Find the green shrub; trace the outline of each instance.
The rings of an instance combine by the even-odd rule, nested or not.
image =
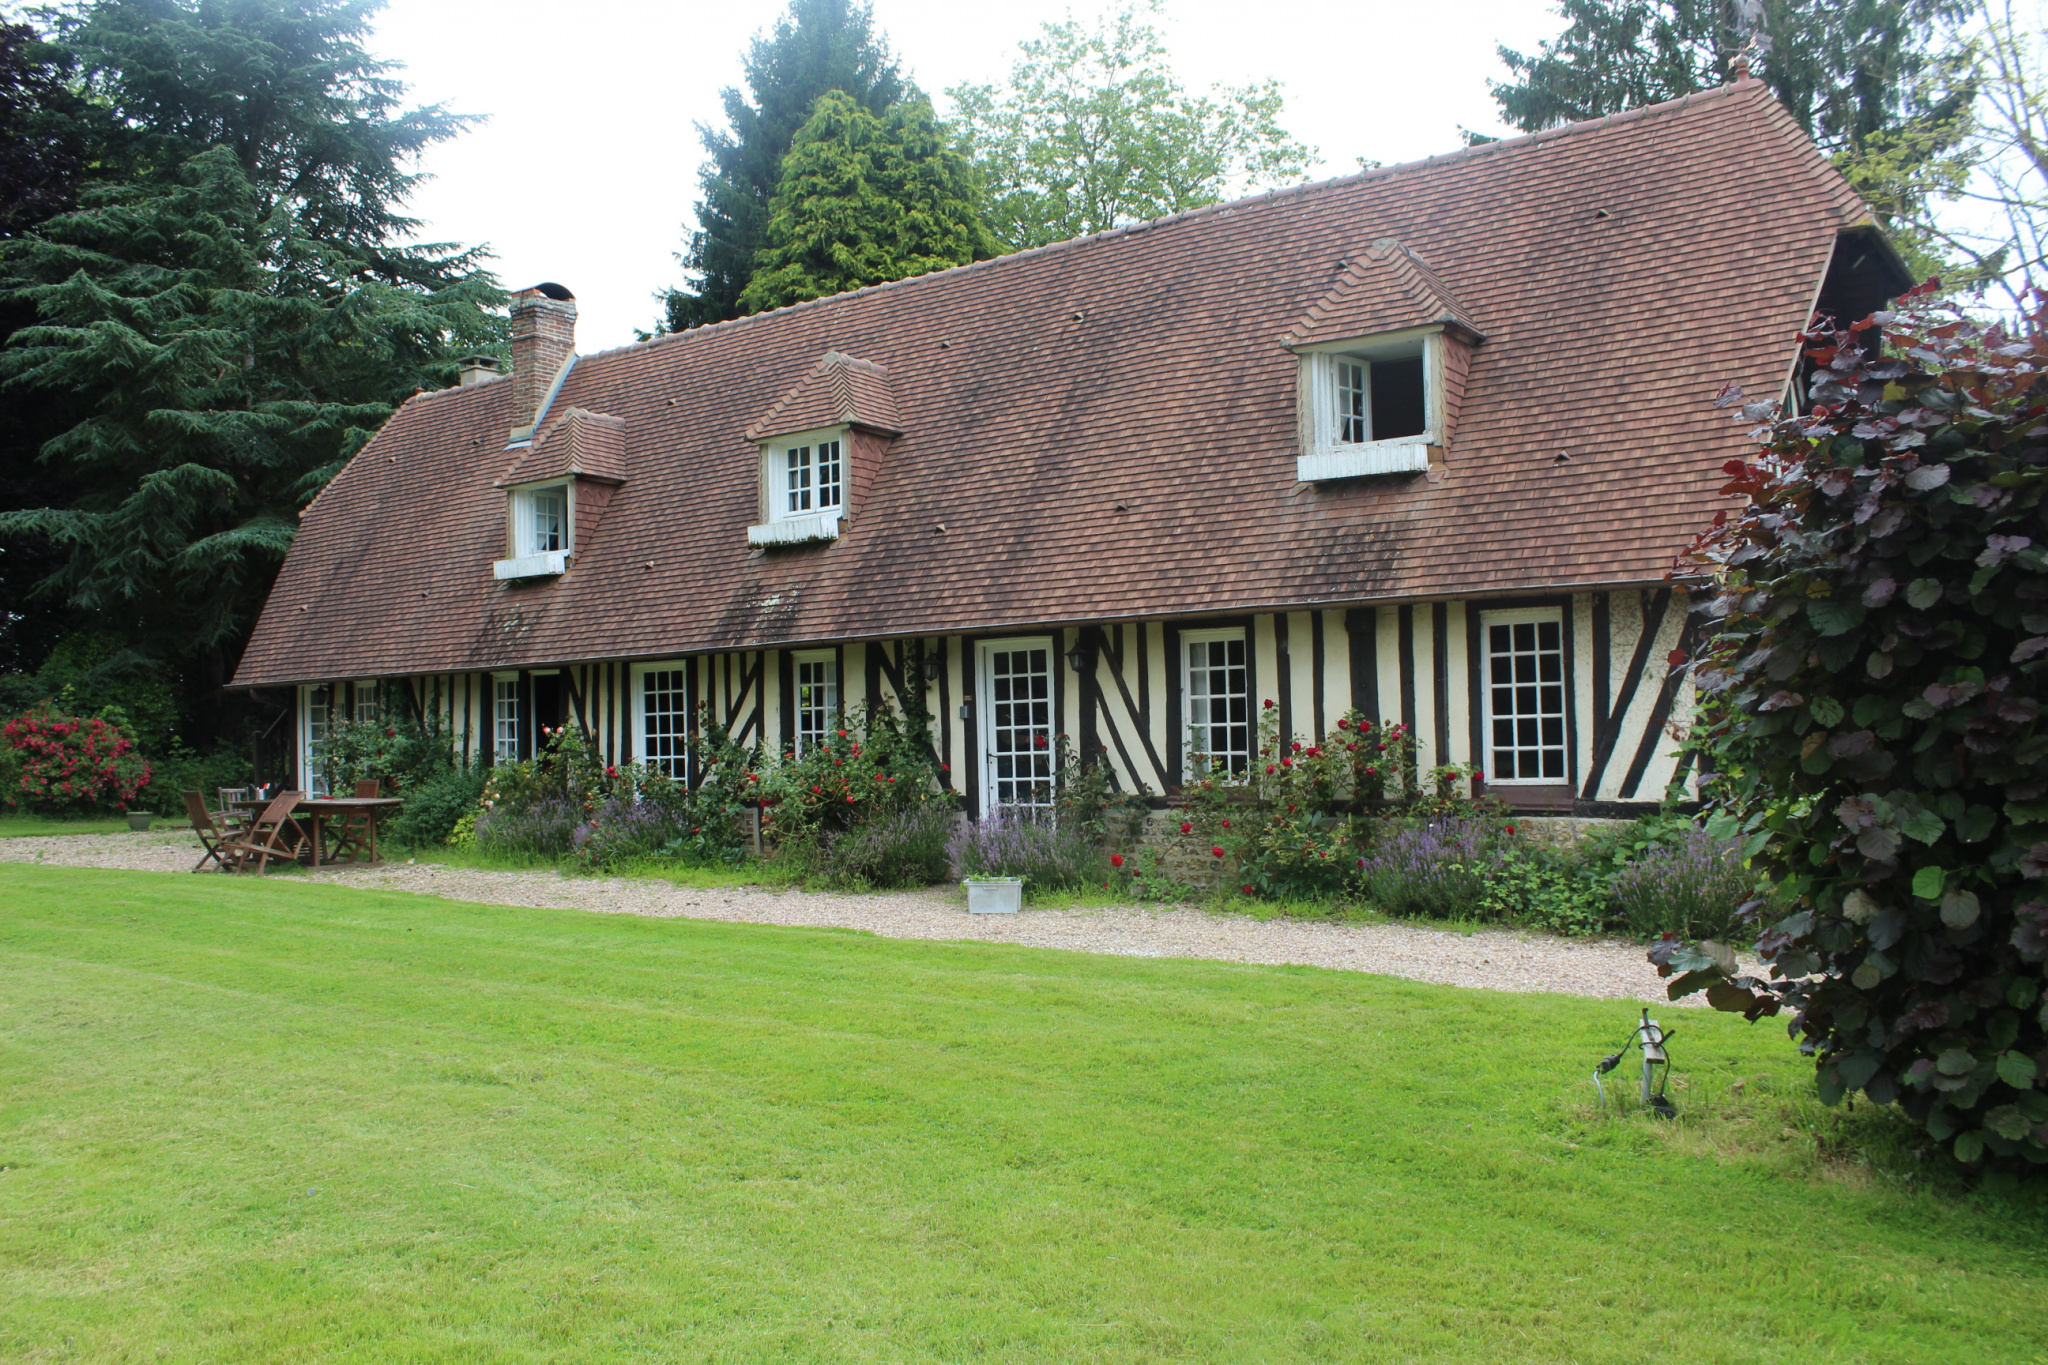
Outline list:
[[[1481,889],[1477,907],[1479,916],[1526,928],[1581,936],[1599,932],[1610,924],[1611,888],[1605,870],[1576,850],[1537,846],[1507,838],[1494,845],[1493,856],[1478,863]]]
[[[1809,333],[1812,412],[1785,419],[1771,401],[1744,408],[1763,446],[1750,460],[1730,462],[1725,492],[1740,499],[1692,551],[1717,582],[1706,611],[1715,632],[1695,665],[1703,711],[1695,734],[1715,811],[1709,832],[1736,839],[1773,891],[1750,908],[1771,979],[1744,976],[1722,942],[1666,939],[1652,952],[1675,997],[1704,988],[1712,1005],[1758,1017],[1789,1009],[1801,1047],[1816,1057],[1820,1094],[1831,1103],[1858,1089],[1878,1104],[1897,1104],[1960,1160],[2048,1163],[2048,1007],[2041,1002],[2048,941],[2048,733],[2041,706],[2048,669],[2048,447],[2043,442],[2043,371],[2048,368],[2048,303],[2013,334],[1928,307],[1915,291],[1901,315],[1879,314],[1847,331]],[[1872,359],[1882,329],[1895,352]]]
[[[138,794],[137,803],[159,813],[181,814],[183,810],[182,793],[190,789],[202,792],[211,806],[219,789],[247,787],[252,780],[252,767],[248,752],[234,747],[223,747],[201,756],[174,739],[166,751],[151,759],[152,776],[149,785]]]
[[[480,766],[468,768],[454,767],[424,782],[403,786],[403,805],[385,827],[386,837],[398,847],[428,848],[447,844],[461,819],[477,810],[488,772]]]

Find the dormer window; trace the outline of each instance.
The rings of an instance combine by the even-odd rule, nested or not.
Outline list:
[[[782,458],[785,475],[785,498],[777,519],[839,508],[843,505],[843,469],[842,446],[838,438],[784,447]]]
[[[566,573],[572,541],[570,488],[566,481],[526,487],[516,487],[508,491],[509,556],[494,563],[494,576],[500,581],[556,575]]]
[[[1322,345],[1300,353],[1303,397],[1303,451],[1296,476],[1304,482],[1428,470],[1432,448],[1442,446],[1442,328],[1421,328],[1353,342]]]
[[[799,433],[778,438],[762,445],[763,519],[748,529],[749,543],[759,546],[789,545],[838,539],[848,504],[848,448],[853,434],[845,427]]]
[[[523,539],[515,548],[516,555],[533,555],[567,549],[568,496],[566,484],[519,491],[513,495],[523,505],[515,515],[523,530]]]

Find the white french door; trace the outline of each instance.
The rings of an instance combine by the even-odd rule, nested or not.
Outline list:
[[[1053,672],[1057,659],[1051,637],[1031,638],[982,642],[979,646],[979,681],[984,755],[982,808],[985,812],[1004,807],[1050,810],[1053,804],[1055,774]]]

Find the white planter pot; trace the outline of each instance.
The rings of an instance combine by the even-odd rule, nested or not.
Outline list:
[[[154,818],[154,813],[128,812],[126,817],[130,830],[136,832],[143,832],[149,829]]]
[[[968,910],[973,913],[1016,913],[1020,910],[1023,881],[1020,877],[964,881],[968,896]]]

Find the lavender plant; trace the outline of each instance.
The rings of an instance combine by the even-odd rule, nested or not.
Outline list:
[[[483,852],[553,859],[567,855],[573,846],[573,836],[582,814],[578,804],[557,795],[526,803],[488,805],[477,817],[474,827],[475,846]]]
[[[1065,889],[1103,881],[1107,858],[1095,835],[1074,823],[1064,824],[1032,811],[998,807],[979,821],[962,825],[947,849],[955,876],[1022,877],[1030,888],[1041,891]]]
[[[1722,939],[1739,929],[1738,911],[1755,893],[1756,876],[1745,867],[1738,844],[1716,839],[1699,830],[1690,830],[1675,841],[1647,849],[1614,872],[1611,893],[1617,910],[1630,932],[1651,939],[1669,933],[1692,939]]]
[[[1496,843],[1502,836],[1500,823],[1487,819],[1450,817],[1409,825],[1389,823],[1383,827],[1370,854],[1356,861],[1367,899],[1387,913],[1435,918],[1469,918],[1479,913],[1487,891],[1487,870],[1496,860]]]
[[[946,879],[949,871],[949,846],[959,820],[950,802],[933,801],[891,811],[879,812],[839,834],[827,836],[820,861],[830,880],[879,888],[929,885]]]

